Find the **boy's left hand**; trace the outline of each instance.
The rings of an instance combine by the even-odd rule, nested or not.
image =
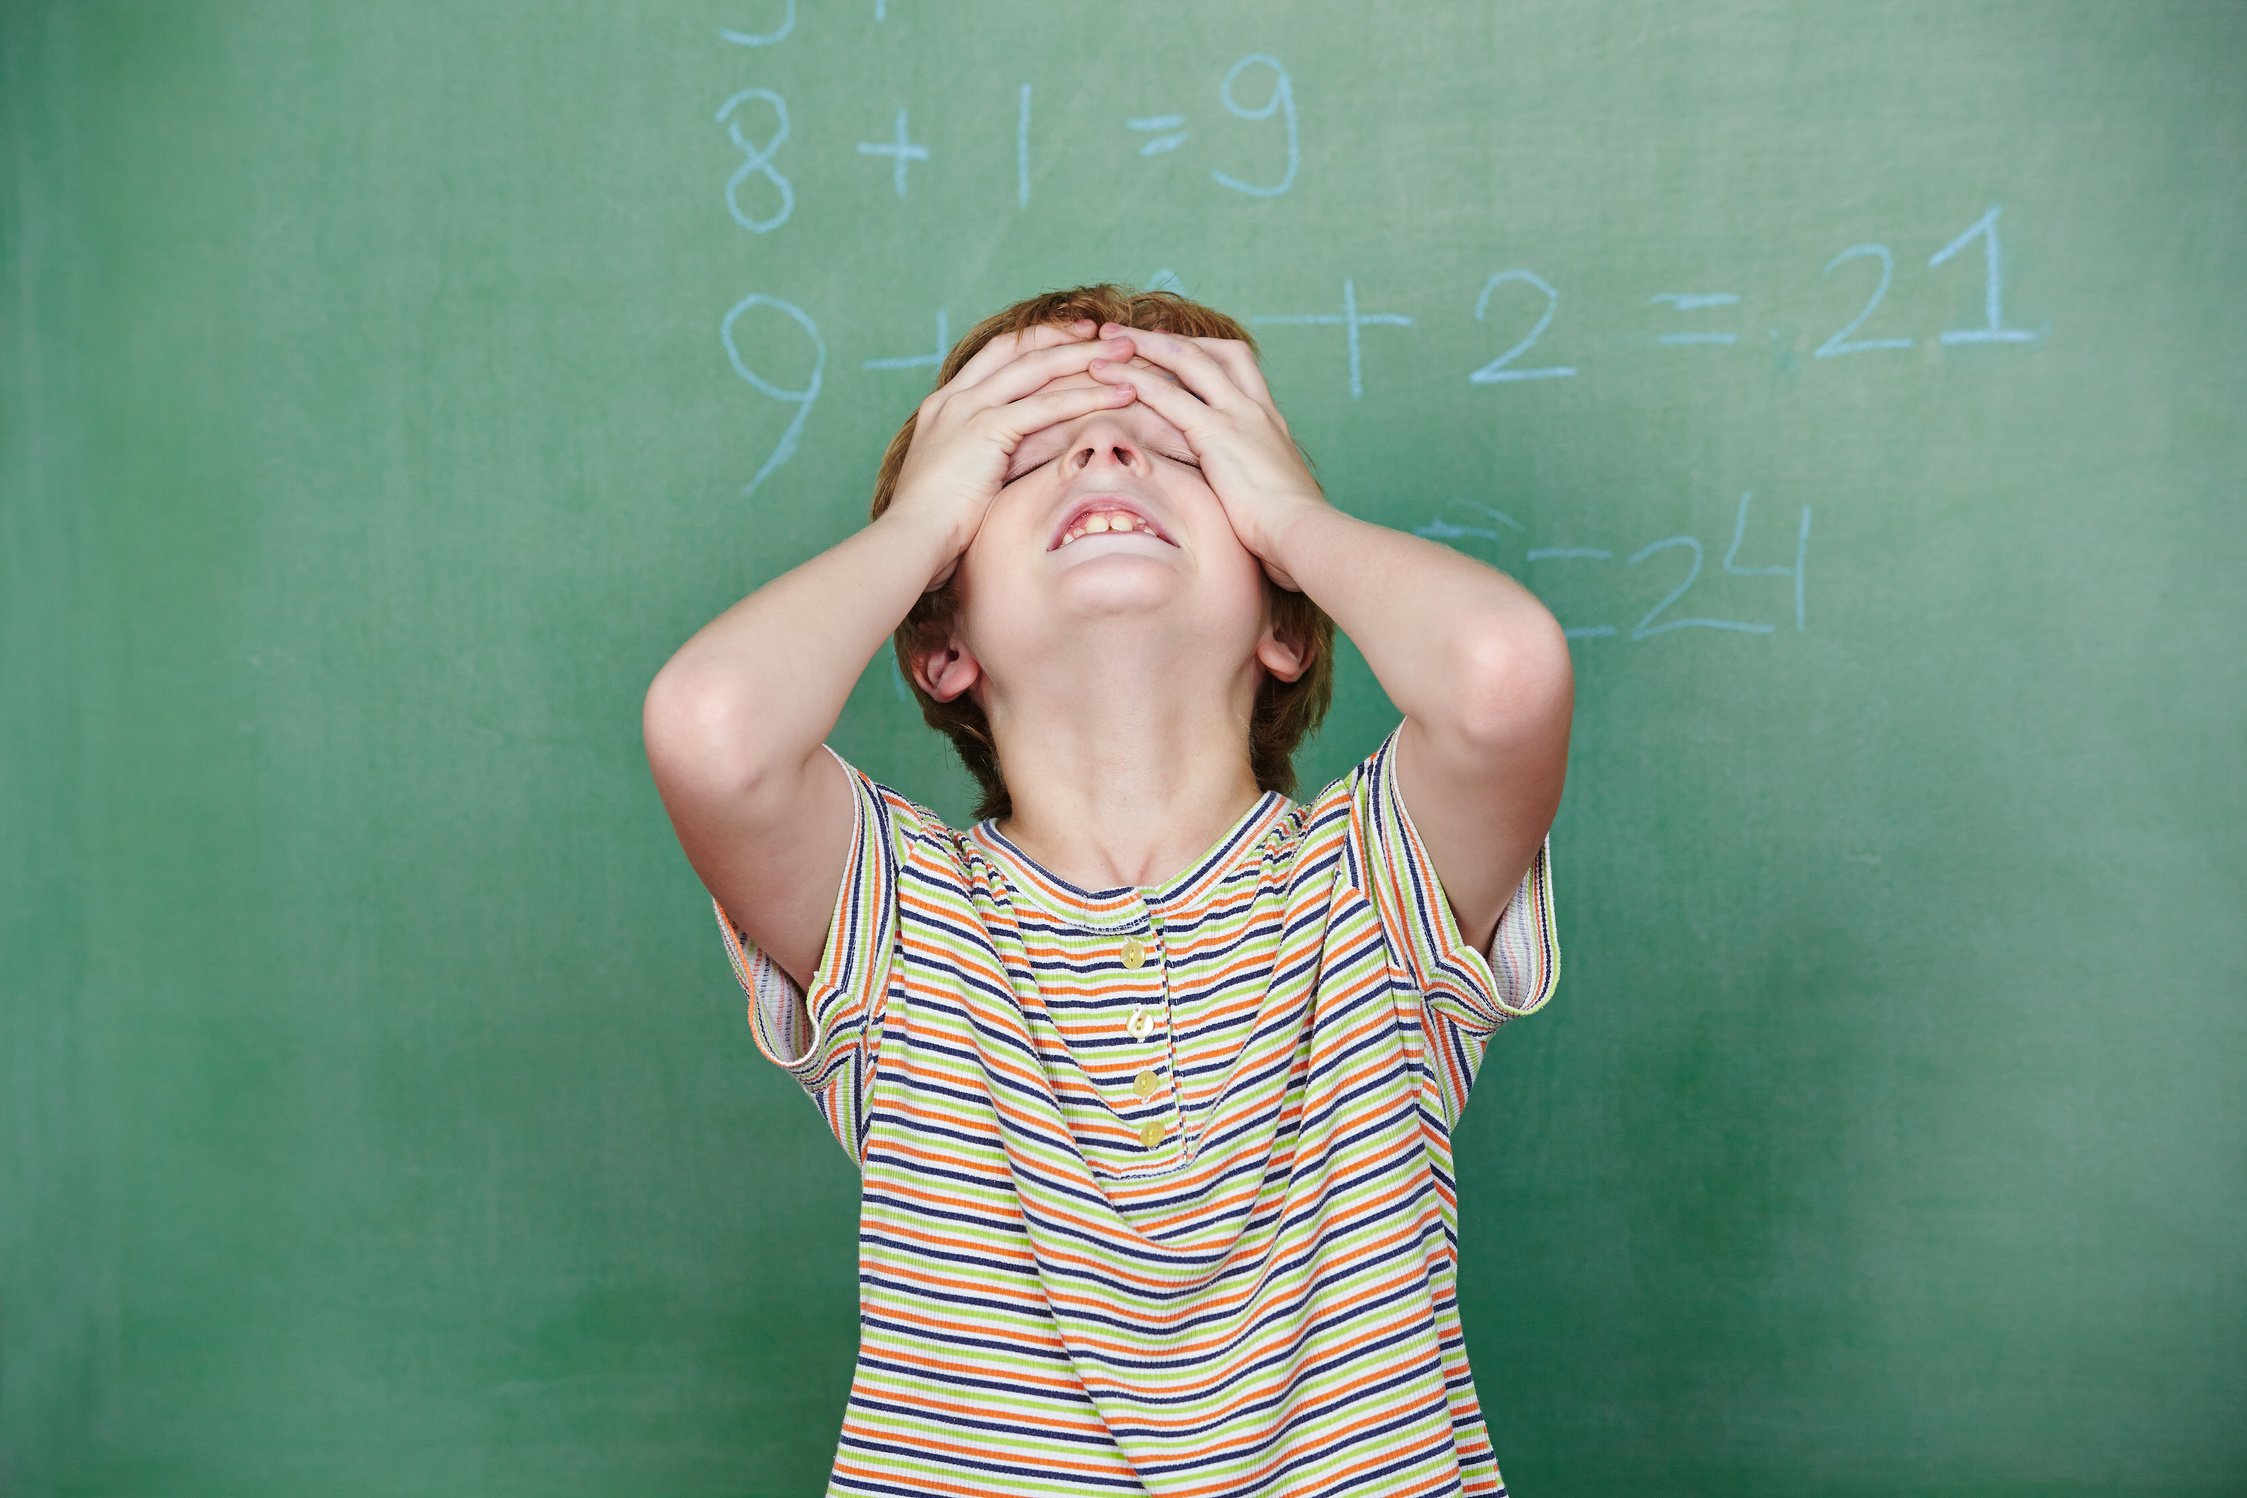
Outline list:
[[[1272,541],[1287,516],[1307,506],[1326,506],[1328,501],[1298,452],[1247,345],[1239,340],[1191,337],[1106,323],[1096,336],[1129,338],[1137,355],[1175,375],[1176,382],[1122,360],[1092,360],[1088,372],[1101,381],[1131,385],[1140,400],[1183,432],[1237,536],[1279,586],[1301,592],[1276,562]]]

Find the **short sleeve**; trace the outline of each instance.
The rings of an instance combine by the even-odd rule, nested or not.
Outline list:
[[[1476,948],[1465,941],[1435,867],[1398,791],[1395,756],[1402,721],[1349,775],[1345,854],[1349,873],[1377,910],[1398,970],[1420,996],[1423,1025],[1435,1053],[1448,1116],[1455,1122],[1489,1037],[1506,1021],[1536,1012],[1551,997],[1560,971],[1547,834],[1501,917],[1487,948]]]
[[[754,1043],[767,1058],[789,1073],[811,1098],[834,1136],[861,1169],[897,937],[899,875],[920,819],[915,803],[875,782],[826,745],[849,779],[855,807],[852,839],[824,947],[807,993],[736,924],[714,897],[711,902],[733,971],[748,1001],[748,1017]]]

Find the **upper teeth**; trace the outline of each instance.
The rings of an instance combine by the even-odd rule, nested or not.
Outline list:
[[[1129,511],[1089,511],[1064,534],[1056,549],[1088,534],[1141,530],[1160,540],[1168,539],[1150,522]]]

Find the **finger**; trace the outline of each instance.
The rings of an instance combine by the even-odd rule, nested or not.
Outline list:
[[[1233,339],[1197,338],[1191,340],[1203,348],[1225,368],[1244,392],[1262,404],[1272,405],[1269,389],[1254,356],[1243,342]]]
[[[1138,393],[1128,386],[1095,385],[1074,387],[1029,396],[976,413],[976,419],[988,423],[1008,437],[1011,445],[1026,435],[1095,411],[1129,405]]]
[[[1137,354],[1117,355],[1096,351],[1094,357],[1087,365],[1088,373],[1092,363],[1099,363],[1105,368],[1119,366],[1133,368],[1174,385],[1181,385],[1178,376],[1168,369]]]
[[[1018,333],[1000,335],[990,340],[964,364],[947,387],[953,394],[973,386],[1026,351],[1048,347],[1068,341],[1087,341],[1096,330],[1091,319],[1081,319],[1071,325],[1040,323]]]
[[[1189,339],[1156,330],[1124,328],[1112,323],[1103,325],[1102,334],[1130,337],[1137,353],[1177,374],[1184,385],[1210,407],[1230,407],[1245,398],[1244,393],[1226,370],[1202,348]]]
[[[1191,439],[1207,430],[1206,424],[1211,408],[1182,383],[1170,377],[1163,370],[1124,363],[1110,363],[1096,359],[1088,370],[1095,378],[1133,389],[1140,402],[1168,420]]]
[[[1089,340],[1095,330],[1087,318],[1074,325],[1039,323],[1015,333],[1001,335],[990,340],[962,366],[947,389],[951,395],[972,387],[1027,352],[1072,342]]]
[[[977,384],[959,393],[973,405],[1001,405],[1028,394],[1055,378],[1083,371],[1097,357],[1126,358],[1128,345],[1121,340],[1067,340],[1022,354]]]

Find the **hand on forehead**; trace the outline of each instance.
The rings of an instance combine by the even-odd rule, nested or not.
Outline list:
[[[1076,386],[1102,383],[1087,371],[1080,370],[1054,378],[1041,387],[1039,393]],[[1130,358],[1120,362],[1126,366],[1147,370],[1174,383],[1179,383],[1175,374],[1141,355],[1135,354]]]
[[[1120,414],[1140,425],[1183,439],[1183,433],[1143,402],[1134,401],[1113,409],[1115,414]],[[1077,371],[1048,380],[1033,395],[1077,387],[1105,384],[1087,371]],[[1147,371],[1174,384],[1181,383],[1173,372],[1136,354],[1122,364]],[[1051,431],[1049,427],[1037,431]]]

